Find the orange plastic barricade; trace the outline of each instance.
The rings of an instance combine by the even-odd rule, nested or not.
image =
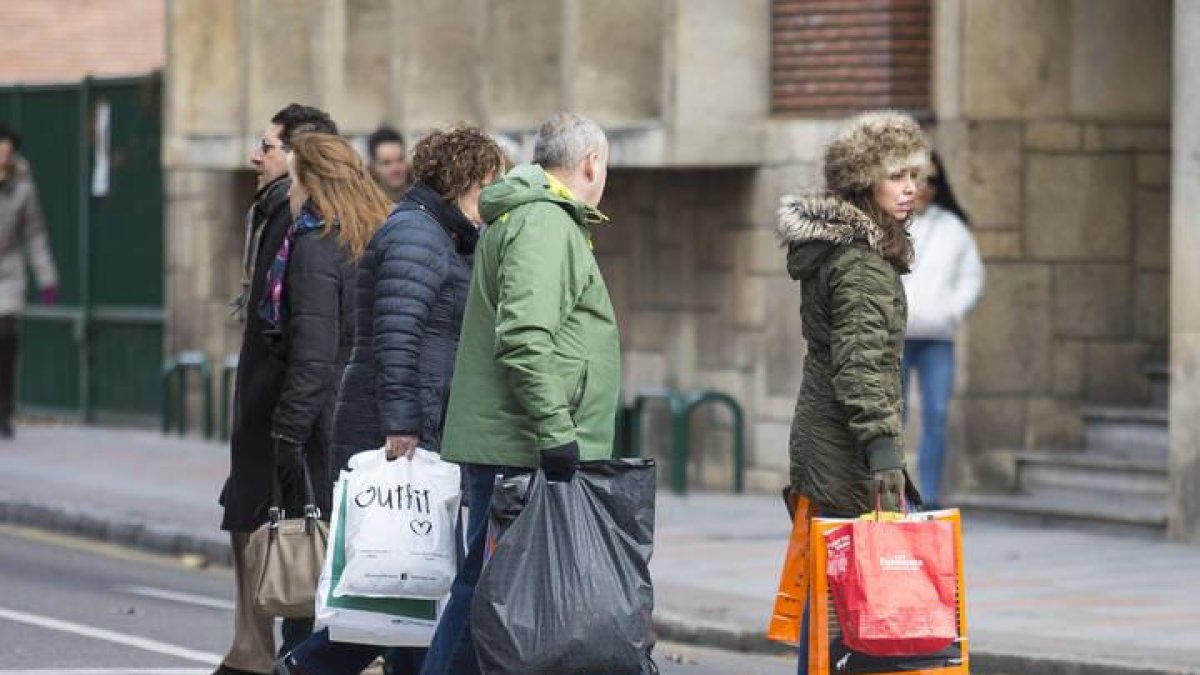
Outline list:
[[[769,624],[767,636],[770,640],[797,646],[800,638],[802,617],[809,587],[808,578],[811,514],[809,500],[803,497],[795,497],[795,502],[789,509],[792,513],[793,525],[772,616]]]
[[[811,596],[809,655],[809,671],[811,675],[835,675],[848,674],[873,675],[969,675],[968,641],[960,514],[957,509],[911,514],[901,520],[908,522],[927,520],[947,521],[952,529],[954,551],[956,624],[957,636],[954,642],[944,649],[933,654],[878,657],[851,650],[843,639],[836,606],[831,597],[827,569],[829,555],[825,534],[854,521],[815,518],[809,530],[809,592]],[[900,518],[894,514],[884,514],[884,518]]]

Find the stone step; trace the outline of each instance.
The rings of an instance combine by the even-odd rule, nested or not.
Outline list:
[[[1113,499],[1122,499],[1128,496],[1153,498],[1165,500],[1168,492],[1167,462],[1114,456],[1075,451],[1071,452],[1018,452],[1013,455],[1016,462],[1018,490],[1029,495],[1054,494],[1062,490],[1069,490],[1100,494]]]
[[[1118,500],[1101,494],[1070,490],[1061,490],[1053,494],[1032,494],[1012,493],[1005,494],[975,493],[954,495],[947,505],[961,507],[968,519],[977,517],[1023,525],[1064,528],[1158,538],[1165,536],[1167,517],[1165,499],[1137,498],[1126,497]]]
[[[1088,452],[1123,457],[1134,457],[1165,462],[1168,454],[1168,415],[1166,409],[1147,407],[1121,407],[1085,406],[1080,409],[1084,425],[1084,436],[1085,448]]]
[[[1151,364],[1144,367],[1143,371],[1148,381],[1149,403],[1150,407],[1165,409],[1168,405],[1170,373],[1169,367],[1165,364]]]

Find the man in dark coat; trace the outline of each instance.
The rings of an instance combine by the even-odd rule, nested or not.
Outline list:
[[[277,453],[273,426],[277,406],[284,396],[287,366],[267,338],[268,324],[257,311],[265,292],[267,272],[293,222],[288,199],[289,188],[287,154],[288,142],[301,132],[339,133],[328,114],[315,108],[291,104],[272,117],[250,158],[258,179],[258,192],[246,218],[242,292],[234,307],[244,326],[237,376],[231,444],[231,470],[220,499],[225,509],[221,528],[230,532],[237,591],[233,644],[214,675],[270,674],[275,660],[273,617],[257,612],[253,600],[255,581],[247,568],[246,549],[251,533],[265,523],[278,470],[294,475],[294,467],[277,467],[277,454],[282,464],[301,456],[305,458],[323,516],[329,514],[329,488],[327,430],[299,440],[304,452],[288,447]],[[284,619],[282,654],[312,633],[312,619]],[[286,496],[294,503],[295,490]]]

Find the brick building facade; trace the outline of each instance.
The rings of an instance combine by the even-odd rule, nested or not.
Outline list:
[[[78,0],[38,0],[22,2],[15,1],[0,3],[0,26],[4,27],[4,39],[0,41],[0,82],[52,82],[77,80],[87,76],[115,76],[138,75],[161,69],[166,61],[165,30],[165,4],[163,0],[122,0],[118,2],[86,2]]]

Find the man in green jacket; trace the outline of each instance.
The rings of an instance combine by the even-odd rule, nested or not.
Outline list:
[[[480,672],[468,625],[470,606],[482,564],[489,504],[496,478],[541,468],[550,480],[570,480],[580,460],[610,458],[620,387],[619,337],[610,298],[592,251],[592,229],[606,219],[597,209],[607,178],[608,143],[602,129],[590,119],[571,113],[558,113],[540,127],[534,151],[534,164],[519,166],[482,192],[481,214],[489,224],[476,249],[474,271],[464,319],[441,451],[443,459],[464,464],[468,507],[468,556],[457,578],[422,671],[423,675],[473,675]]]

